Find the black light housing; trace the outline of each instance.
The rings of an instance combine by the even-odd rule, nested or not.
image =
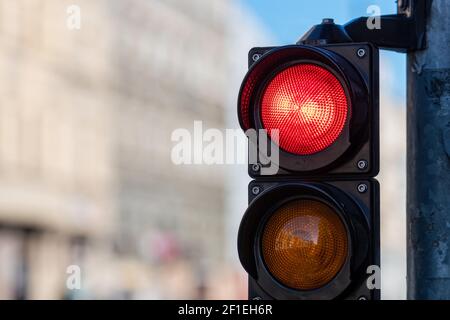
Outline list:
[[[255,179],[249,186],[249,206],[242,219],[238,237],[239,258],[249,277],[249,298],[305,300],[326,299],[380,299],[380,290],[367,286],[367,267],[380,265],[379,237],[379,183],[373,179],[379,172],[379,57],[377,48],[367,43],[347,43],[325,44],[319,41],[316,45],[295,45],[276,47],[252,48],[249,53],[249,70],[241,86],[238,101],[238,114],[240,125],[244,131],[252,129],[265,132],[270,140],[272,129],[279,129],[279,139],[271,142],[279,147],[279,158],[275,164],[279,169],[273,174],[268,176],[262,168],[273,165],[271,154],[264,158],[258,141],[258,164],[249,163],[249,175]]]
[[[316,176],[322,176],[359,175],[363,173],[367,176],[375,176],[379,170],[379,147],[378,134],[379,120],[378,94],[372,94],[378,92],[378,50],[369,44],[337,44],[320,47],[294,45],[281,47],[253,48],[249,54],[249,62],[250,68],[241,86],[238,101],[238,116],[242,130],[255,129],[265,129],[261,119],[261,98],[268,82],[289,66],[303,64],[312,64],[322,67],[334,75],[341,83],[349,103],[347,119],[342,131],[335,141],[328,147],[313,154],[303,155],[293,154],[280,148],[279,170],[278,175],[294,175],[299,177]],[[249,174],[253,177],[259,176],[261,172],[256,172],[249,166]],[[261,57],[256,61],[252,61],[256,57]]]
[[[266,299],[286,299],[290,300],[333,299],[339,298],[349,299],[363,297],[370,299],[379,298],[379,290],[369,290],[366,285],[367,274],[366,270],[368,265],[379,265],[379,183],[373,179],[366,181],[336,181],[324,183],[320,182],[284,182],[254,181],[249,184],[249,191],[256,187],[264,190],[259,195],[249,194],[250,204],[241,222],[238,238],[238,250],[241,263],[249,275],[249,299],[260,297]],[[331,207],[344,224],[348,238],[348,254],[343,266],[333,279],[326,285],[309,290],[297,290],[290,288],[279,281],[272,275],[265,264],[261,250],[261,239],[266,223],[278,208],[285,203],[298,199],[312,199],[323,203]],[[362,184],[368,186],[367,191],[362,194],[357,189]],[[296,272],[292,268],[289,272]]]

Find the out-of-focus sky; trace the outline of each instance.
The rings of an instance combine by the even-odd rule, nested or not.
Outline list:
[[[343,24],[356,17],[368,15],[367,8],[372,5],[377,5],[381,10],[381,14],[392,14],[396,12],[396,0],[283,0],[279,1],[271,0],[241,0],[243,4],[248,6],[261,20],[265,26],[273,35],[277,43],[273,45],[282,45],[291,44],[295,42],[307,31],[315,24],[320,23],[323,18],[334,18],[337,24]],[[391,52],[384,51],[381,55],[382,61],[387,61],[389,64],[389,68],[394,68],[393,73],[395,77],[392,82],[392,96],[396,97],[400,100],[404,100],[405,96],[405,85],[406,81],[405,62],[405,55]]]

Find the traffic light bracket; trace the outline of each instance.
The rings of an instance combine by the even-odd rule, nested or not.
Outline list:
[[[431,7],[432,0],[398,0],[398,14],[384,15],[376,17],[361,17],[353,20],[342,26],[335,25],[331,19],[325,19],[322,24],[314,26],[309,32],[299,40],[298,44],[310,44],[314,45],[327,43],[368,42],[373,44],[381,49],[406,53],[407,52],[422,50],[426,48],[426,23]],[[378,26],[369,27],[369,21],[378,20]]]

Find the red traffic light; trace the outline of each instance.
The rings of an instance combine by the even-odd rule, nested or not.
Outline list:
[[[366,43],[337,43],[320,46],[299,45],[252,48],[249,53],[249,70],[242,84],[238,100],[238,114],[241,127],[245,130],[254,129],[258,135],[256,147],[257,151],[256,166],[249,162],[249,175],[255,179],[249,186],[249,206],[241,222],[238,238],[239,259],[249,276],[249,298],[310,300],[317,299],[379,299],[379,290],[372,291],[367,285],[367,266],[379,264],[379,184],[371,179],[379,170],[378,49]],[[261,169],[270,165],[278,164],[272,174]],[[271,157],[274,145],[280,147],[275,151],[276,157]],[[269,151],[265,133],[272,142]],[[249,131],[249,138],[255,137],[253,131]],[[364,56],[357,53],[364,50]]]
[[[261,116],[263,127],[267,130],[269,137],[273,129],[279,129],[279,147],[285,151],[299,155],[310,155],[324,150],[334,143],[342,132],[347,119],[350,108],[348,99],[342,83],[332,72],[321,66],[310,63],[292,65],[283,70],[272,78],[263,91],[261,105]]]
[[[378,172],[378,89],[378,50],[366,44],[337,44],[318,47],[299,45],[270,48],[253,48],[250,52],[250,58],[257,53],[260,58],[256,61],[250,60],[250,68],[242,84],[238,99],[238,114],[241,127],[245,130],[252,129],[265,131],[274,144],[279,146],[278,169],[277,175],[315,176],[319,175],[328,176],[360,175],[375,176]],[[360,58],[357,53],[363,47],[366,53],[364,59]],[[250,169],[250,176],[255,177],[262,175]],[[272,139],[273,129],[278,130],[276,139]],[[367,164],[363,169],[357,165],[362,161]],[[261,163],[269,163],[264,158]]]

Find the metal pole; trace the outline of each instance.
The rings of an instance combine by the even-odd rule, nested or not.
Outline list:
[[[408,54],[408,104],[407,129],[408,133],[407,188],[407,251],[407,271],[408,299],[450,299],[450,0],[433,0],[430,16],[427,23],[427,35],[428,49]]]

